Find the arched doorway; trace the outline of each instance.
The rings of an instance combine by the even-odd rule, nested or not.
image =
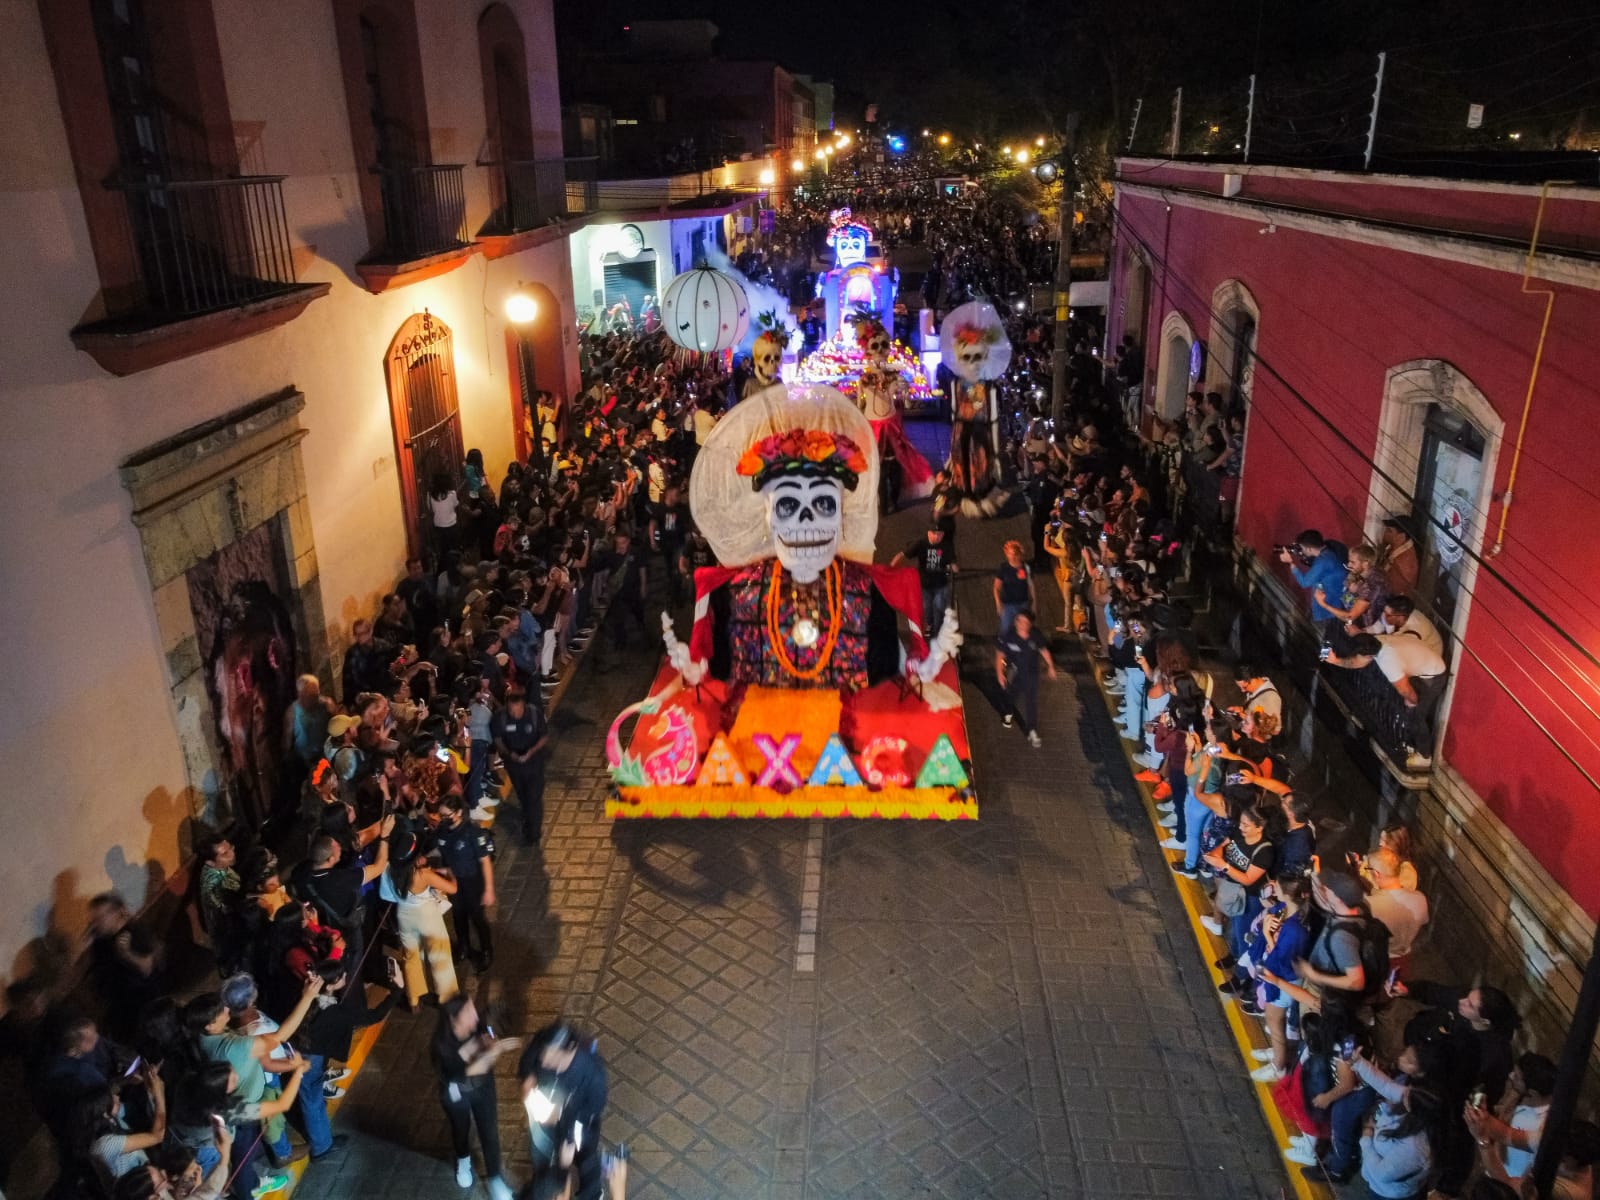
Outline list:
[[[453,334],[447,325],[425,310],[408,318],[397,332],[384,358],[409,554],[419,554],[428,548],[428,489],[436,476],[443,476],[456,485],[464,455],[453,355]]]
[[[551,187],[565,188],[559,172],[542,174],[536,166],[525,41],[518,20],[504,3],[492,3],[483,10],[478,21],[480,71],[486,121],[485,161],[495,167],[488,172],[491,193],[492,213],[484,228],[505,231],[530,229],[540,224],[545,213],[563,211],[549,205]]]
[[[1170,420],[1182,415],[1186,396],[1196,375],[1193,368],[1197,339],[1187,319],[1177,312],[1170,312],[1164,320],[1161,329],[1160,354],[1154,403],[1156,415],[1165,420]]]
[[[1387,373],[1366,523],[1368,536],[1378,537],[1385,517],[1407,518],[1417,539],[1420,568],[1417,601],[1435,615],[1442,633],[1460,638],[1464,630],[1491,505],[1496,462],[1504,433],[1504,422],[1482,391],[1449,362],[1429,359],[1399,364]]]
[[[1247,405],[1254,380],[1259,317],[1259,308],[1249,289],[1240,280],[1230,279],[1217,286],[1212,298],[1207,389],[1221,393],[1230,405]]]
[[[530,296],[535,302],[535,318],[526,325],[506,324],[506,339],[508,362],[509,394],[516,452],[519,461],[529,462],[534,455],[536,422],[534,409],[538,393],[547,391],[554,402],[557,435],[564,437],[569,400],[561,332],[564,320],[560,303],[553,291],[544,284],[529,281],[519,285],[518,290]]]

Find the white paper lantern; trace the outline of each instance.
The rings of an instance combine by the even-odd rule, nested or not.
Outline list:
[[[682,273],[669,284],[662,297],[662,310],[665,328],[672,340],[686,349],[710,353],[723,351],[741,344],[749,325],[749,301],[741,284],[730,275],[703,265]]]
[[[940,328],[940,345],[941,361],[955,375],[969,382],[998,379],[1004,374],[1010,360],[1012,348],[1007,338],[1004,320],[989,301],[975,300],[957,307],[946,316]]]

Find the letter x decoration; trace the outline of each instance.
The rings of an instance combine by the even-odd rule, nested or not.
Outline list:
[[[771,736],[758,732],[752,739],[752,743],[765,759],[766,763],[757,779],[757,786],[772,788],[785,791],[802,786],[803,781],[792,761],[793,756],[801,744],[801,735],[795,732],[784,736],[781,742],[775,742]]]

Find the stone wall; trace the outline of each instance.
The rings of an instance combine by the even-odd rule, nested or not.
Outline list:
[[[176,435],[127,459],[119,473],[131,496],[155,611],[183,756],[190,814],[216,824],[228,820],[221,759],[190,602],[187,572],[197,564],[262,524],[269,524],[287,565],[290,594],[283,596],[307,665],[327,679],[328,644],[300,445],[305,433],[298,418],[306,400],[298,390],[287,389]]]

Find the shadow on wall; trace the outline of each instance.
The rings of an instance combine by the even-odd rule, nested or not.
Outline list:
[[[31,977],[49,988],[72,987],[84,947],[82,938],[91,898],[108,890],[121,895],[142,921],[152,921],[162,929],[173,919],[187,891],[190,873],[185,865],[199,831],[191,811],[197,797],[190,788],[176,794],[159,787],[147,795],[141,808],[150,832],[139,860],[129,860],[127,849],[120,845],[109,848],[103,858],[104,886],[86,886],[76,867],[65,868],[54,877],[49,898],[33,906],[31,926],[40,932],[18,950],[5,974],[4,983]]]

